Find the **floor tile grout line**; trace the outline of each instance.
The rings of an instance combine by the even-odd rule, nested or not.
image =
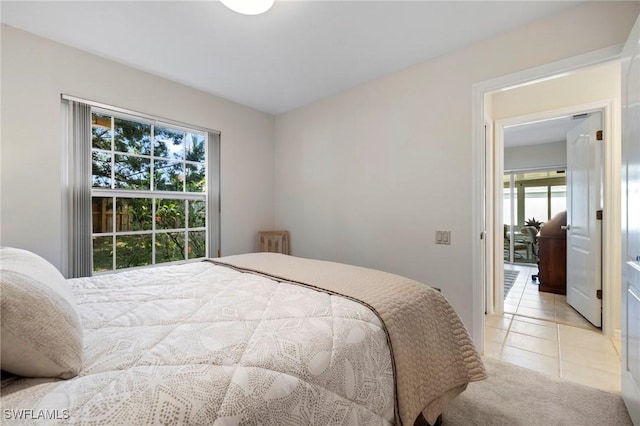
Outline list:
[[[590,370],[594,370],[598,372],[610,375],[618,376],[622,375],[620,373],[616,373],[596,367],[589,366],[572,361],[568,360],[565,360],[562,362],[577,366],[581,368]]]
[[[501,356],[508,337],[511,332],[511,328],[513,323],[513,315],[511,315],[511,317],[509,321],[509,324],[507,329],[507,333],[505,333],[505,336],[502,343],[499,353]]]
[[[559,356],[558,369],[558,373],[560,378],[565,378],[563,377],[562,356],[561,343],[560,330],[560,326],[557,322],[556,325],[556,330],[558,342],[558,352]]]
[[[551,358],[556,359],[558,362],[560,357],[556,356],[548,355],[547,353],[537,352],[535,350],[524,348],[519,346],[507,345],[505,339],[505,345],[514,348],[524,351],[533,353],[545,356]],[[536,336],[524,335],[528,338],[533,338],[543,340],[545,340],[537,337]],[[558,352],[556,349],[555,353],[557,354]],[[523,335],[522,334],[515,332],[517,334]],[[546,340],[548,342],[552,341]]]
[[[621,352],[616,344],[614,339],[616,339],[615,336],[610,336],[610,340],[618,357],[621,362],[622,360],[622,356]]]

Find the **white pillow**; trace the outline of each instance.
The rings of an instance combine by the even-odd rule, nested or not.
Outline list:
[[[0,247],[1,354],[1,369],[25,377],[54,377],[66,379],[76,376],[81,371],[83,346],[81,322],[70,286],[58,270],[43,258],[26,250]]]

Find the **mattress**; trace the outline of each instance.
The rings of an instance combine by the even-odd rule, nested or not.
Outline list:
[[[190,425],[388,425],[402,422],[398,414],[396,371],[387,328],[376,311],[366,304],[333,292],[210,262],[199,262],[123,272],[70,280],[81,317],[84,334],[84,361],[81,373],[73,379],[65,380],[3,376],[1,396],[3,423],[38,424],[128,425],[184,424]],[[450,387],[446,397],[452,397],[465,387]]]

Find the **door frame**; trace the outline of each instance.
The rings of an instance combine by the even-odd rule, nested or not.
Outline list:
[[[494,166],[494,158],[483,157],[484,165],[483,175],[486,194],[483,200],[483,204],[484,212],[483,216],[484,230],[481,237],[484,242],[483,252],[481,252],[482,260],[484,264],[482,267],[482,274],[484,277],[485,302],[484,309],[484,313],[492,314],[495,306],[494,300],[495,294],[498,290],[496,287],[497,280],[495,277],[493,268],[486,267],[490,264],[490,252],[487,248],[487,242],[494,231],[494,223],[493,218],[495,206],[488,203],[489,200],[493,199],[493,185],[491,185],[491,172]],[[483,143],[484,147],[484,154],[487,155],[490,151],[487,145],[492,145],[494,138],[494,126],[493,121],[488,117],[484,117],[485,134]]]
[[[604,148],[602,161],[604,198],[603,203],[603,211],[608,212],[615,212],[612,206],[620,205],[620,187],[614,183],[620,182],[620,166],[614,166],[616,156],[620,160],[620,129],[615,126],[616,99],[609,99],[585,104],[575,105],[558,109],[543,111],[522,116],[508,118],[496,121],[495,128],[495,139],[493,148],[496,155],[496,164],[494,182],[496,194],[503,185],[504,165],[504,128],[511,125],[550,119],[557,117],[600,111],[603,113]],[[602,330],[607,335],[613,335],[615,331],[615,312],[614,299],[616,293],[613,285],[608,283],[621,282],[621,271],[619,267],[621,259],[621,252],[615,248],[620,246],[622,240],[608,237],[612,235],[619,235],[620,231],[614,232],[615,227],[621,228],[620,218],[614,215],[604,213],[609,219],[602,223],[602,278],[603,301]],[[493,267],[496,271],[496,277],[500,273],[503,263],[503,248],[496,243],[494,252],[494,262]],[[498,228],[497,224],[501,221],[503,201],[501,197],[494,197],[494,228]],[[496,288],[496,305],[494,309],[496,314],[502,314],[504,310],[504,300],[497,297],[498,292]],[[496,242],[503,236],[497,231],[494,236]],[[496,287],[502,287],[500,282],[496,282]]]
[[[484,125],[487,114],[485,107],[485,95],[501,89],[513,88],[553,78],[561,74],[621,59],[622,44],[597,50],[533,68],[472,84],[472,133],[471,137],[472,151],[472,212],[472,277],[473,319],[471,331],[474,342],[481,353],[484,349],[484,325],[486,282],[486,277],[492,275],[496,278],[492,253],[494,253],[496,243],[494,230],[494,238],[481,239],[487,230],[483,219],[487,213],[482,204],[493,207],[495,195],[484,184],[487,172],[493,174],[492,169],[488,170],[484,159],[495,158],[496,152],[495,144],[484,144]],[[604,207],[607,211],[614,212],[615,201],[611,190],[615,183],[615,154],[612,150],[614,144],[606,144],[604,156],[605,178],[605,194]],[[612,234],[609,222],[613,215],[605,215],[603,226],[612,239],[608,245],[611,249],[616,249],[620,258],[620,235]],[[608,253],[603,265],[610,272],[614,261],[612,254]],[[618,207],[620,202],[620,191],[618,187]],[[604,333],[611,334],[612,330],[606,329]],[[616,172],[620,177],[620,166]],[[608,326],[613,325],[608,320]],[[481,264],[483,257],[485,262]]]

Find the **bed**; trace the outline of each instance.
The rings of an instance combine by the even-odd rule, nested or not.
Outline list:
[[[271,253],[259,253],[65,280],[54,267],[33,253],[3,247],[0,251],[2,291],[2,378],[1,399],[3,422],[24,424],[143,425],[169,424],[200,425],[410,425],[425,420],[433,424],[452,399],[465,389],[469,382],[485,379],[484,367],[462,323],[442,294],[430,287],[399,276],[364,268]]]

